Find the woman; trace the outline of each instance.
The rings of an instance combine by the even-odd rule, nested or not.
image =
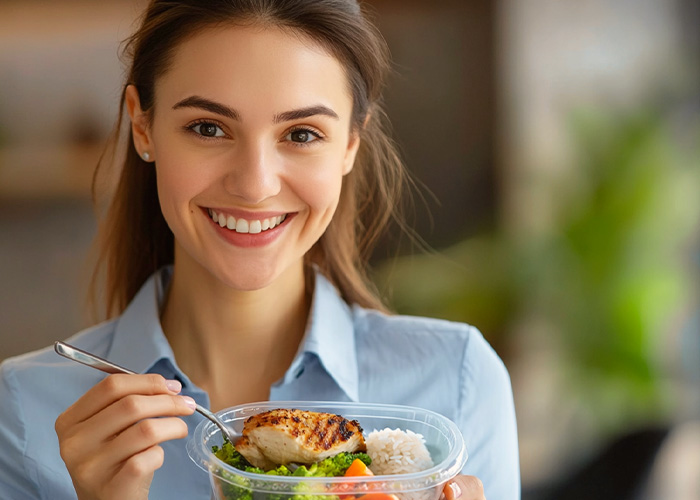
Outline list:
[[[444,488],[447,500],[519,498],[517,443],[510,381],[502,363],[476,330],[464,324],[387,315],[368,282],[364,265],[373,243],[392,215],[404,171],[383,129],[379,98],[388,66],[387,47],[353,0],[152,0],[128,48],[131,64],[122,100],[131,124],[120,180],[102,228],[102,255],[107,307],[117,317],[71,338],[69,342],[135,370],[140,374],[103,376],[56,356],[48,349],[4,362],[0,390],[0,498],[121,499],[210,498],[209,479],[188,460],[183,440],[200,419],[192,410],[195,402],[216,410],[256,400],[343,400],[408,404],[436,410],[459,423],[470,454],[464,473]]]

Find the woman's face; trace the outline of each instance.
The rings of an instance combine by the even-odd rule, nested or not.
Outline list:
[[[156,165],[158,191],[162,212],[176,239],[175,266],[207,271],[229,286],[243,291],[263,288],[287,271],[303,267],[303,257],[328,226],[338,203],[343,176],[351,170],[359,142],[350,125],[352,101],[344,69],[340,62],[307,39],[274,28],[224,27],[205,31],[179,45],[168,71],[156,82],[154,111],[151,123],[134,134],[137,150],[149,152]],[[139,110],[137,105],[131,119],[139,129]]]

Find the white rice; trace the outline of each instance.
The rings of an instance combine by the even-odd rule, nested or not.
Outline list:
[[[365,440],[368,454],[372,461],[370,468],[375,475],[412,473],[424,470],[433,466],[433,462],[426,446],[424,437],[420,434],[407,430],[385,428],[381,430],[374,430],[368,434]]]

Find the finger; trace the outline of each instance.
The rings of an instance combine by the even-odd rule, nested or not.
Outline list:
[[[131,394],[119,400],[89,419],[76,425],[64,432],[61,441],[61,452],[68,464],[79,462],[97,452],[110,440],[141,420],[157,417],[178,416],[192,415],[196,404],[192,398],[185,396],[158,395],[154,396],[145,396]]]
[[[483,485],[480,479],[475,476],[459,475],[446,484],[442,492],[447,500],[485,500]]]
[[[85,491],[95,491],[106,488],[109,482],[115,477],[115,473],[134,457],[149,449],[153,450],[126,467],[135,467],[134,471],[154,470],[161,466],[157,464],[149,469],[151,462],[145,459],[162,451],[157,445],[168,440],[187,437],[188,429],[186,423],[177,417],[147,419],[139,422],[127,429],[120,435],[113,439],[94,446],[91,439],[81,441],[76,438],[86,436],[81,434],[61,444],[61,455],[75,484]],[[139,498],[134,495],[126,498]]]
[[[106,494],[106,498],[123,499],[123,498],[136,499],[147,499],[150,485],[155,471],[162,466],[164,459],[164,451],[160,446],[156,445],[143,451],[140,453],[131,457],[123,464],[118,472],[114,476],[109,486],[115,488],[115,495]]]
[[[111,472],[94,468],[94,462],[91,467],[83,467],[83,479],[78,483],[81,487],[75,486],[80,498],[98,498],[106,500],[121,500],[125,498],[132,500],[147,500],[154,471],[161,467],[164,461],[164,451],[160,446],[156,445],[135,455],[113,468]],[[84,472],[94,472],[103,472],[102,477],[86,474]],[[75,484],[77,474],[71,473]]]
[[[163,395],[147,396],[131,394],[117,401],[88,420],[78,425],[82,434],[93,436],[99,436],[98,441],[111,438],[121,433],[141,420],[157,417],[184,416],[192,414],[195,410],[196,403],[190,396],[179,396]]]
[[[178,381],[168,381],[159,374],[146,374],[142,375],[134,374],[115,374],[107,377],[94,386],[62,414],[57,421],[57,431],[88,419],[111,404],[129,394],[153,395],[158,394],[177,394],[181,387]]]
[[[188,433],[187,425],[182,419],[174,417],[143,419],[134,424],[97,451],[95,459],[106,464],[117,464],[130,461],[134,457],[166,441],[185,438]],[[130,465],[141,465],[141,459],[137,459],[135,464]]]

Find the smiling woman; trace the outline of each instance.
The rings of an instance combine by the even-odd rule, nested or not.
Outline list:
[[[314,44],[278,28],[231,27],[210,29],[191,37],[174,55],[170,66],[156,84],[152,110],[142,110],[136,85],[127,87],[126,102],[137,151],[149,151],[154,164],[162,213],[175,238],[174,261],[189,271],[174,274],[172,296],[180,296],[176,289],[197,283],[202,272],[215,278],[214,283],[226,285],[223,290],[210,290],[220,297],[234,290],[265,290],[283,274],[290,277],[293,290],[304,290],[304,256],[322,236],[336,209],[343,176],[351,172],[359,143],[359,130],[351,123],[353,100],[347,89],[345,71],[340,61]],[[281,222],[263,233],[262,223],[270,219]],[[209,212],[218,213],[218,225]]]
[[[463,324],[388,314],[367,277],[367,255],[390,219],[399,217],[396,210],[406,174],[384,129],[380,97],[388,65],[387,47],[354,0],[152,0],[126,49],[130,62],[112,149],[125,145],[119,181],[102,224],[96,284],[104,272],[106,306],[113,319],[70,338],[70,343],[136,371],[135,375],[111,375],[101,380],[44,350],[4,362],[0,374],[0,496],[16,499],[50,498],[210,498],[209,480],[188,459],[181,439],[197,425],[194,403],[217,410],[251,401],[362,401],[417,406],[439,412],[459,424],[471,457],[463,473],[444,489],[448,500],[484,499],[483,483],[490,499],[513,499],[519,496],[517,445],[511,388],[506,369],[476,328]],[[120,141],[122,114],[127,113],[130,123],[128,142]],[[56,380],[63,389],[58,395],[43,382]]]

